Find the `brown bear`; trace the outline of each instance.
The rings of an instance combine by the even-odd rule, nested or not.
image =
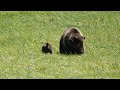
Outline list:
[[[51,53],[52,55],[52,47],[49,43],[45,43],[42,47],[42,50],[40,50],[44,53]]]
[[[63,35],[61,36],[59,48],[61,54],[83,54],[84,52],[83,41],[85,38],[82,33],[81,33],[79,29],[72,27],[64,31]]]

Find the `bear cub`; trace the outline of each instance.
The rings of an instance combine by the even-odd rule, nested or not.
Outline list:
[[[41,49],[42,53],[51,53],[52,55],[52,47],[49,43],[45,43],[42,47],[42,51]]]
[[[85,38],[82,33],[81,33],[79,29],[72,27],[64,31],[63,35],[61,37],[59,45],[59,49],[61,54],[83,54],[84,52],[83,41]]]

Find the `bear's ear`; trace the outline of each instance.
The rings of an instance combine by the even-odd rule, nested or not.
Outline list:
[[[83,39],[85,39],[85,36],[83,36]]]

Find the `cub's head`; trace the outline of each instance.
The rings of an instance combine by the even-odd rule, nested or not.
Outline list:
[[[42,47],[42,50],[40,50],[44,53],[51,53],[52,55],[52,47],[49,43],[45,43]]]

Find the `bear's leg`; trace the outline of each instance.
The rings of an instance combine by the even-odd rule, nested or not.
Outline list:
[[[65,54],[65,48],[63,42],[63,38],[61,37],[60,41],[60,45],[59,49],[61,54]]]
[[[83,54],[84,52],[84,48],[82,46],[79,50],[78,52],[77,50],[77,54]]]
[[[70,54],[71,52],[71,47],[70,49],[69,45],[66,44],[65,47],[65,54]]]
[[[71,50],[72,55],[73,54],[74,54],[78,53],[74,50]]]

